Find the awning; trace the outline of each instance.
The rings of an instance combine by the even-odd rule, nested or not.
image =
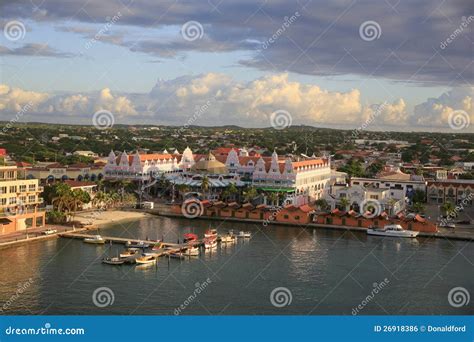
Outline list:
[[[255,189],[259,190],[271,192],[285,192],[290,193],[288,192],[293,192],[296,190],[292,188],[274,188],[262,187],[258,187]]]

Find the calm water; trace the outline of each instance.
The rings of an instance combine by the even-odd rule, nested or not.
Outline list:
[[[306,229],[277,226],[264,227],[260,225],[225,222],[218,227],[220,232],[244,229],[253,231],[253,239],[225,248],[220,248],[213,253],[202,253],[200,257],[184,261],[160,259],[157,266],[142,268],[130,265],[114,266],[100,264],[103,255],[114,255],[125,247],[118,245],[97,246],[85,244],[79,240],[65,239],[50,240],[0,251],[0,302],[8,304],[4,312],[10,314],[154,314],[171,315],[196,290],[196,283],[203,284],[208,277],[212,282],[182,310],[182,314],[344,314],[351,315],[352,309],[361,303],[374,289],[374,284],[388,278],[388,284],[361,310],[361,314],[473,314],[472,297],[470,306],[455,308],[449,305],[447,297],[449,290],[458,286],[466,288],[474,296],[473,264],[474,260],[473,243],[469,242],[419,238],[415,240],[368,237],[364,233]],[[176,242],[186,232],[193,231],[201,235],[210,224],[219,225],[217,221],[210,222],[156,217],[121,223],[100,231],[104,235],[157,239],[164,235],[165,241]],[[114,292],[114,303],[101,309],[93,304],[92,294],[98,287],[108,287]],[[291,293],[291,304],[280,308],[273,306],[269,296],[276,287],[286,287]],[[17,286],[21,286],[26,290],[17,295]]]

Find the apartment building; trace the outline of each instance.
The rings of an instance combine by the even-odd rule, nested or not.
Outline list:
[[[39,179],[22,179],[19,176],[19,169],[15,166],[0,166],[0,234],[5,234],[32,228],[40,227],[45,225],[45,210],[38,208],[44,199],[39,196],[43,191],[43,187],[39,185]]]

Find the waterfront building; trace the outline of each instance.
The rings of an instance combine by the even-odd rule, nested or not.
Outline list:
[[[68,165],[62,165],[58,163],[54,163],[41,166],[36,166],[26,167],[25,170],[26,178],[31,179],[38,179],[42,184],[51,183],[57,181],[73,180],[82,181],[94,181],[101,180],[104,176],[104,166],[98,163],[91,165],[80,163]]]
[[[332,186],[330,195],[325,197],[332,210],[338,208],[344,212],[351,210],[360,213],[360,205],[366,201],[375,201],[379,204],[381,212],[385,212],[392,217],[406,208],[405,195],[403,189],[395,189],[375,187],[372,183],[366,187],[359,185],[348,186],[344,185],[336,185]],[[343,199],[346,200],[347,206],[341,203]]]
[[[0,166],[0,234],[5,234],[24,230],[28,228],[33,228],[45,226],[45,211],[38,207],[44,202],[40,195],[43,190],[43,186],[39,186],[39,179],[21,179],[18,171],[23,171],[14,166]]]
[[[87,203],[82,204],[82,210],[93,209],[92,200],[95,196],[95,194],[97,190],[97,186],[96,182],[86,181],[65,180],[64,183],[68,185],[71,189],[72,190],[81,190],[88,193],[90,197],[91,201]]]
[[[433,204],[442,204],[446,202],[450,202],[456,205],[462,203],[463,206],[472,207],[474,200],[474,180],[449,179],[445,180],[428,181],[427,186],[427,202]]]

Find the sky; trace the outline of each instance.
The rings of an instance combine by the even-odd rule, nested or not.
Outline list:
[[[209,0],[194,1],[118,0],[21,0],[0,2],[0,24],[3,29],[0,36],[0,120],[95,124],[105,114],[109,125],[115,123],[173,125],[237,125],[245,127],[274,127],[278,129],[292,125],[377,130],[474,132],[474,89],[473,46],[474,6],[469,0],[380,0],[289,1]]]

